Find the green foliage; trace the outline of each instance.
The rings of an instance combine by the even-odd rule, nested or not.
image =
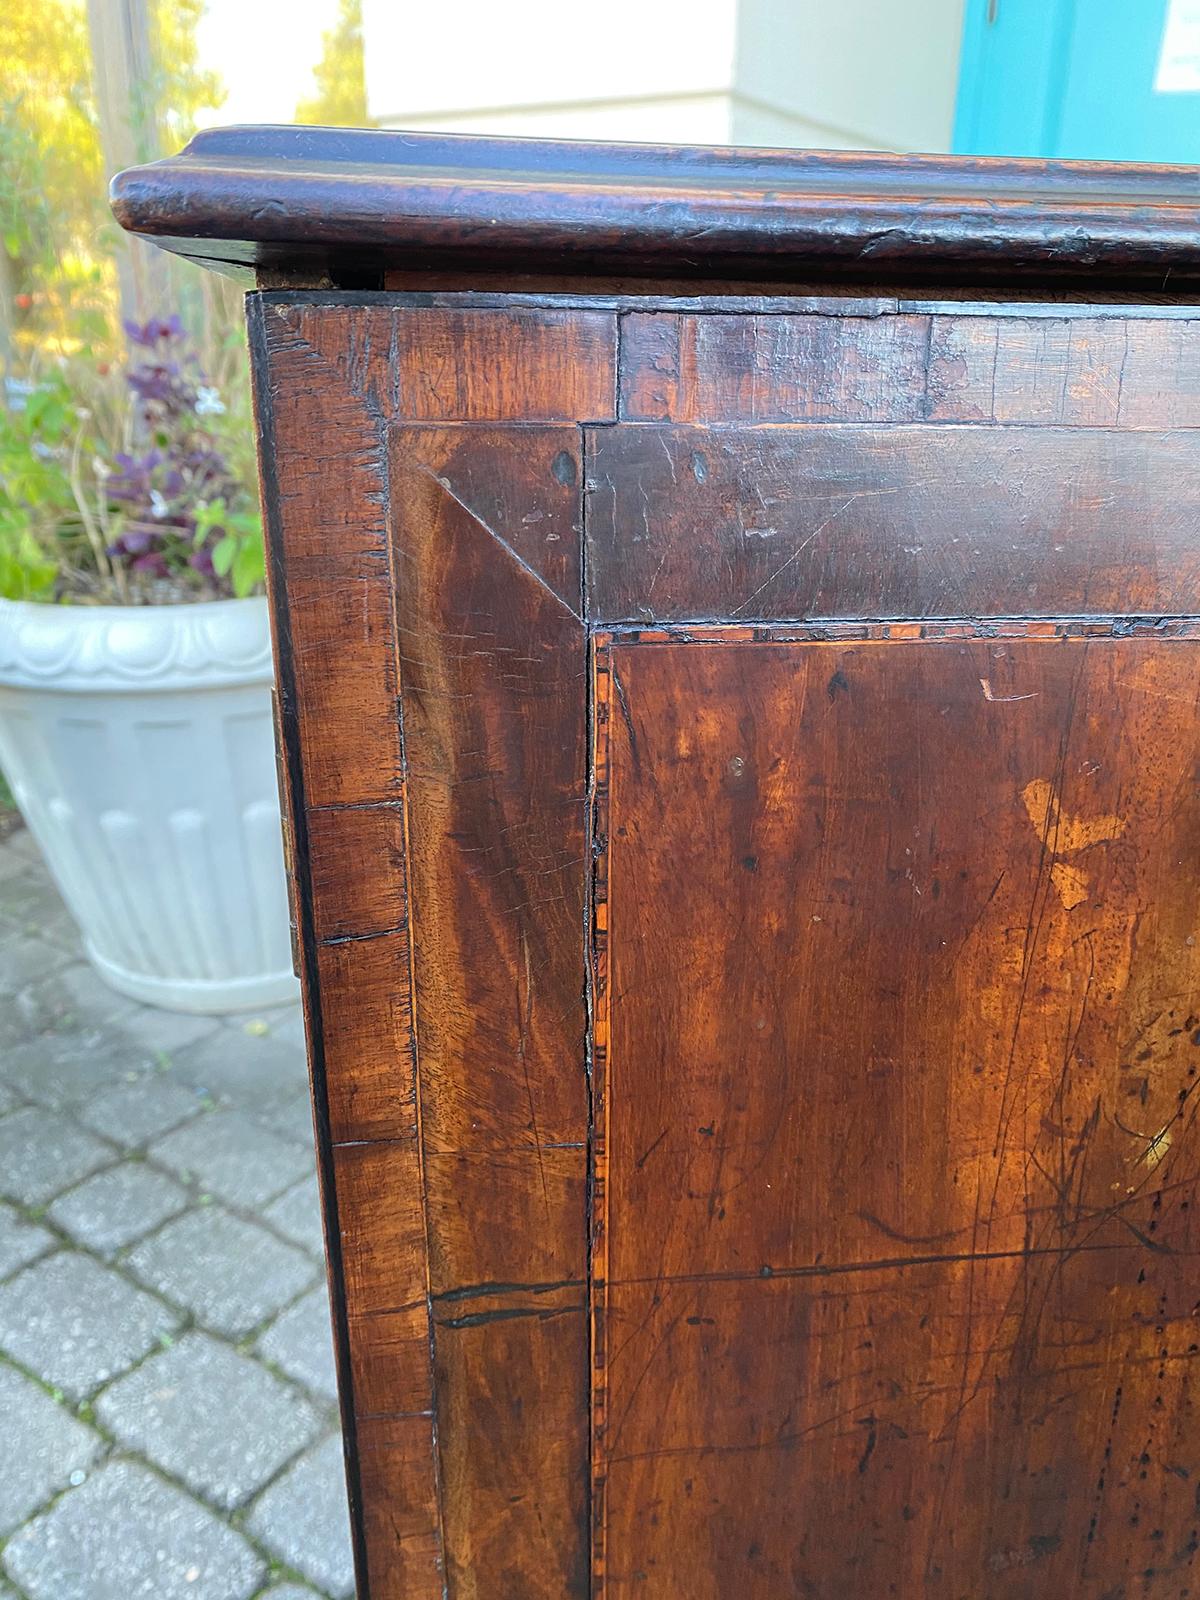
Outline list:
[[[127,372],[81,359],[62,359],[32,371],[0,408],[0,595],[10,598],[135,603],[246,596],[260,590],[265,576],[261,520],[257,511],[252,464],[239,460],[252,434],[247,409],[208,382],[175,317],[129,329],[142,357]]]
[[[53,349],[68,354],[82,348],[116,357],[120,349],[117,261],[129,247],[107,209],[105,168],[95,96],[86,0],[15,0],[0,6],[0,298],[0,328],[21,351]],[[150,0],[155,65],[129,112],[139,159],[151,159],[189,138],[197,111],[222,100],[219,79],[199,69],[194,33],[204,0]]]
[[[15,599],[49,599],[58,579],[61,566],[69,568],[78,558],[78,548],[87,537],[73,481],[88,443],[86,423],[63,372],[51,370],[30,386],[23,403],[0,407],[0,594]]]
[[[339,0],[338,14],[334,27],[323,34],[323,55],[314,70],[314,94],[297,105],[295,116],[297,122],[327,126],[364,126],[367,120],[366,88],[362,33],[362,0]]]
[[[156,126],[153,155],[178,148],[194,134],[196,114],[203,109],[220,105],[225,97],[219,74],[200,71],[196,39],[197,26],[204,12],[204,0],[155,0],[152,11],[155,70],[151,83],[146,86],[146,102],[154,108]]]
[[[242,599],[260,588],[265,578],[265,559],[261,515],[249,511],[231,512],[222,497],[200,504],[196,509],[195,547],[200,548],[216,534],[211,550],[212,565],[218,578],[228,578],[235,596]]]

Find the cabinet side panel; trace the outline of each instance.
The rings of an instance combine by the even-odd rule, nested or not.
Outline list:
[[[396,599],[408,782],[420,1097],[428,1201],[437,1406],[449,1591],[460,1600],[558,1600],[587,1594],[586,1092],[584,974],[586,650],[580,598],[580,434],[576,427],[398,426],[392,432],[390,459]]]
[[[294,898],[299,910],[300,953],[359,1591],[368,1600],[439,1600],[444,1591],[434,1433],[426,1232],[416,1116],[402,774],[396,699],[396,649],[385,526],[385,458],[377,419],[294,307],[265,306],[253,295],[248,304],[258,409]],[[325,309],[320,328],[330,346],[348,348],[353,340],[353,312]]]
[[[1089,315],[1087,307],[1062,307],[1062,315],[960,315],[874,307],[858,313],[832,305],[822,313],[727,314],[660,311],[630,313],[623,318],[620,369],[622,419],[722,424],[754,422],[949,422],[1141,428],[1196,427],[1200,422],[1200,319]]]
[[[607,778],[606,919],[598,932],[607,975],[606,1162],[598,1196],[607,1282],[597,1285],[597,1484],[605,1490],[604,1593],[681,1600],[860,1594],[1026,1600],[1035,1594],[1176,1596],[1195,1549],[1196,1228],[1200,949],[1194,868],[1200,852],[1195,637],[1055,637],[1013,627],[1005,637],[904,637],[843,641],[699,628],[688,640],[616,638],[606,652],[609,716],[596,718]]]
[[[1193,533],[1200,515],[1200,430],[1148,431],[1047,426],[821,424],[715,428],[623,424],[591,434],[589,584],[593,620],[601,622],[1030,616],[1097,614],[1190,614],[1200,589],[1200,549]]]

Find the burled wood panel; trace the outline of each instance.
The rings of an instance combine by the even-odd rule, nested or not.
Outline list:
[[[1200,1437],[1193,1399],[1199,1291],[1195,1093],[1200,1066],[1196,641],[1182,637],[1019,637],[1002,638],[726,639],[717,627],[684,642],[610,640],[599,653],[596,700],[603,803],[598,1006],[604,1090],[596,1270],[597,1568],[610,1596],[897,1596],[1184,1595],[1195,1553]]]

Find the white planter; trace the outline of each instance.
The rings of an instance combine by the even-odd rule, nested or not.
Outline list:
[[[272,671],[266,602],[251,599],[159,607],[77,607],[0,601],[0,767],[80,929],[88,957],[109,985],[140,1000],[174,1009],[205,1012],[261,1007],[295,998],[270,704]]]

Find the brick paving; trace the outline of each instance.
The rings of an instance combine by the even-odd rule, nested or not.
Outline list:
[[[278,1007],[258,1017],[194,1018],[157,1011],[112,994],[82,959],[76,934],[26,832],[0,842],[0,1431],[10,1444],[0,1457],[0,1600],[346,1600],[353,1586],[299,1009]]]

